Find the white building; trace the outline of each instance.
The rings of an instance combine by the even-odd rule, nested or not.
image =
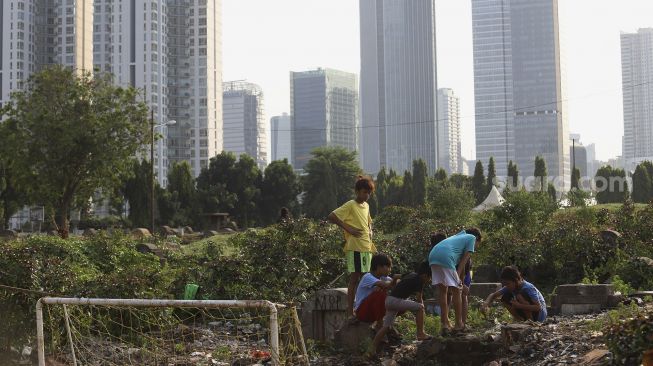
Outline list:
[[[280,116],[275,116],[271,118],[271,124],[270,128],[271,136],[271,161],[287,159],[290,164],[292,160],[292,146],[291,123],[291,117],[286,113],[284,113]]]
[[[0,103],[4,104],[9,100],[11,92],[20,89],[25,81],[34,73],[49,65],[60,64],[79,70],[92,71],[93,65],[92,40],[93,11],[92,0],[47,1],[27,0],[2,0],[0,7]]]
[[[437,120],[438,132],[438,167],[444,169],[449,174],[458,173],[462,173],[461,141],[460,122],[460,101],[452,89],[443,88],[438,90],[437,108],[438,116]]]
[[[157,142],[155,166],[159,183],[165,187],[167,183],[167,170],[175,161],[188,161],[196,177],[203,167],[207,167],[209,158],[222,151],[222,81],[220,0],[171,0],[135,1],[95,0],[96,18],[94,40],[95,64],[98,69],[114,73],[117,83],[144,89],[148,106],[154,111],[154,122],[157,127],[156,132],[164,137]],[[164,126],[171,121],[175,121],[173,125]]]
[[[360,0],[361,56],[361,155],[363,168],[367,173],[376,174],[382,166],[401,172],[412,169],[412,160],[424,159],[431,175],[438,167],[436,127],[437,114],[436,109],[437,80],[435,6],[435,0],[392,1],[386,0]]]
[[[472,0],[473,42],[476,121],[476,158],[485,162],[494,156],[498,176],[506,176],[509,160],[517,163],[519,171],[525,176],[533,174],[535,157],[542,156],[546,162],[549,176],[558,178],[558,190],[569,190],[570,170],[567,110],[563,49],[564,34],[560,29],[558,9],[558,0]]]
[[[637,164],[644,160],[653,160],[653,85],[650,81],[653,77],[653,27],[644,29],[639,29],[637,33],[621,33],[621,40],[622,80],[623,98],[624,130],[622,154],[627,170],[634,171]]]
[[[125,87],[130,86],[144,90],[145,101],[151,111],[156,127],[154,132],[160,136],[155,145],[154,164],[155,174],[160,186],[167,186],[168,163],[166,144],[168,113],[167,103],[168,99],[167,56],[167,15],[166,0],[159,0],[143,2],[142,6],[136,6],[135,2],[122,3],[111,0],[95,0],[94,53],[95,70],[112,73],[117,84]],[[146,157],[149,161],[149,152]]]
[[[241,81],[223,82],[223,136],[224,150],[232,152],[237,156],[247,154],[255,160],[259,168],[263,170],[267,163],[267,138],[264,113],[263,92],[258,85]]]

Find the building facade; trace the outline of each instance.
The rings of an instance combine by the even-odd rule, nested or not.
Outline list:
[[[637,33],[621,33],[622,84],[623,96],[624,130],[622,154],[627,170],[634,171],[635,167],[643,160],[653,160],[653,85],[651,81],[653,77],[653,28],[639,29]]]
[[[438,166],[437,149],[437,81],[435,9],[434,0],[397,1],[393,0],[360,0],[361,54],[361,157],[365,172],[375,174],[384,166],[401,172],[412,169],[412,161],[420,158],[425,161],[430,172],[434,172]]]
[[[280,116],[275,116],[271,118],[270,132],[271,134],[271,161],[287,159],[290,164],[292,161],[292,146],[291,123],[290,115],[284,113]]]
[[[44,0],[3,0],[0,5],[0,103],[4,104],[9,101],[11,92],[21,89],[28,78],[34,73],[48,66],[58,64],[70,67],[81,72],[83,70],[90,72],[93,68],[93,0],[50,1]]]
[[[510,160],[516,162],[522,175],[530,175],[534,170],[534,161],[537,156],[543,157],[546,162],[549,176],[557,181],[559,190],[569,189],[570,175],[568,129],[565,80],[562,51],[562,40],[559,28],[558,0],[472,0],[476,118],[476,136],[477,158],[483,162],[494,156],[497,166],[497,176],[507,176],[507,165]]]
[[[462,173],[461,139],[460,122],[460,103],[459,98],[452,89],[443,88],[438,90],[437,107],[438,116],[437,120],[438,132],[438,167],[444,169],[449,174],[458,173]]]
[[[305,165],[311,158],[311,153],[316,147],[331,146],[340,146],[352,151],[358,151],[358,131],[359,127],[358,110],[358,87],[357,76],[351,73],[330,69],[318,69],[304,72],[291,72],[290,77],[292,156],[292,164],[295,169],[303,169]]]
[[[223,82],[223,142],[225,151],[232,152],[238,156],[245,153],[254,159],[260,169],[264,169],[267,164],[267,138],[264,113],[263,92],[258,85],[241,81]]]

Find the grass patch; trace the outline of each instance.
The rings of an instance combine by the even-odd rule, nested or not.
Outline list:
[[[220,248],[225,256],[233,256],[236,252],[237,248],[228,240],[235,234],[219,234],[214,236],[194,242],[182,247],[182,253],[186,255],[190,255],[204,251],[208,243],[211,242],[215,244],[219,248]]]
[[[587,326],[588,330],[593,331],[604,331],[607,327],[620,321],[620,320],[633,318],[640,314],[642,314],[644,310],[634,303],[627,305],[620,304],[617,309],[611,310],[606,313],[595,320],[591,320],[587,322]]]

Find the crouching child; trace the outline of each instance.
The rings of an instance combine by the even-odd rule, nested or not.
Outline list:
[[[432,338],[424,332],[424,322],[425,314],[422,296],[424,286],[428,284],[431,280],[431,270],[427,262],[420,264],[416,272],[412,272],[404,275],[401,279],[389,293],[385,301],[385,316],[383,320],[383,325],[374,338],[372,348],[373,355],[378,354],[380,346],[386,334],[393,325],[397,315],[402,314],[407,311],[415,312],[416,317],[416,335],[418,340],[424,340]],[[411,295],[415,297],[416,301],[408,300]]]
[[[388,290],[393,286],[396,281],[397,277],[393,280],[389,275],[392,268],[392,261],[387,255],[379,253],[373,256],[371,260],[370,271],[363,276],[357,288],[355,296],[354,309],[356,316],[356,320],[368,323],[376,323],[375,329],[378,330],[382,327],[382,321],[385,314],[385,302]]]
[[[522,278],[521,274],[517,268],[513,266],[508,266],[503,269],[500,277],[503,287],[498,291],[488,296],[481,307],[481,311],[485,313],[492,302],[500,298],[503,305],[511,314],[516,321],[523,321],[530,320],[538,322],[543,322],[547,316],[547,309],[544,297],[536,287]]]

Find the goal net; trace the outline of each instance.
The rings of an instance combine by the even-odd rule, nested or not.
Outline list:
[[[84,365],[100,366],[127,365],[230,365],[237,364],[308,365],[308,359],[296,309],[266,301],[194,300],[91,299],[57,298],[45,297],[37,302],[37,342],[39,365]]]

